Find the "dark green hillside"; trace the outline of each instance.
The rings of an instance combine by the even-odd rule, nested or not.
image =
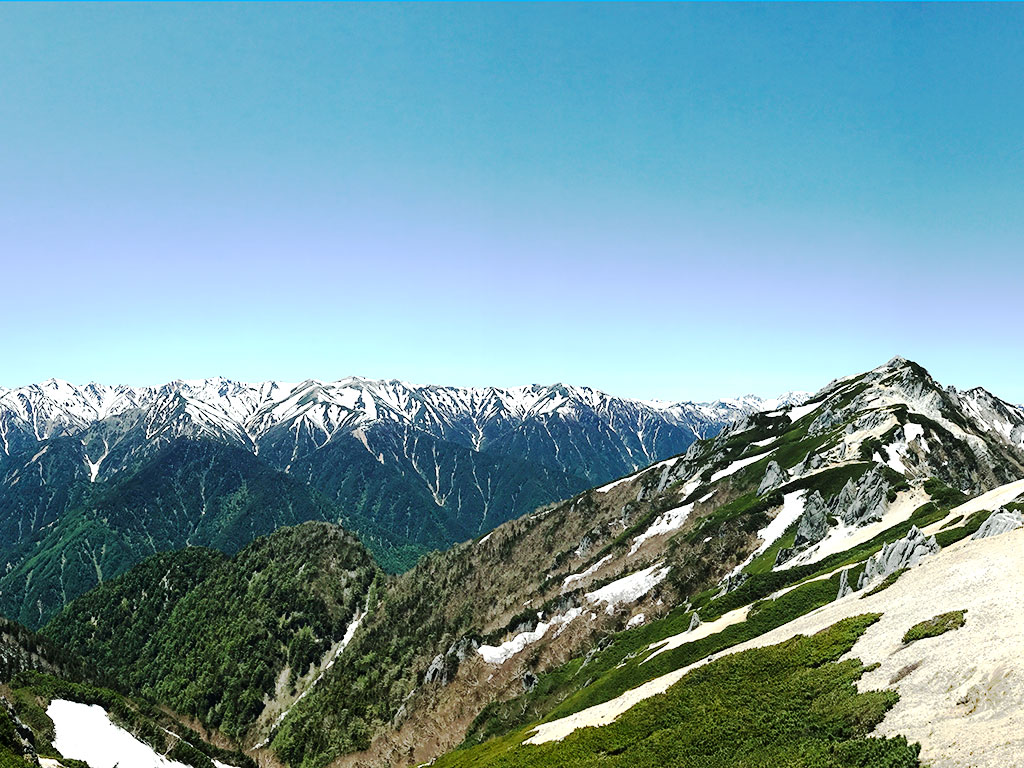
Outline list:
[[[278,675],[288,666],[294,673],[289,680],[307,673],[343,636],[350,622],[365,606],[372,583],[382,574],[358,539],[338,527],[322,523],[309,523],[259,538],[230,559],[216,553],[195,549],[154,557],[124,575],[71,603],[44,631],[135,691],[235,737],[243,735],[263,710],[263,696],[273,696]]]
[[[0,552],[11,566],[0,579],[0,612],[32,627],[41,626],[68,602],[96,585],[120,575],[149,555],[193,545],[211,547],[231,554],[257,537],[283,527],[312,520],[349,522],[336,507],[298,479],[272,469],[245,450],[215,443],[179,440],[152,457],[132,474],[121,473],[105,483],[80,480],[61,503],[67,504],[46,525],[9,542]],[[403,565],[420,551],[400,549],[386,530],[366,522],[367,542],[389,566]],[[9,488],[0,488],[0,502],[19,507],[18,496]]]
[[[127,662],[137,658],[155,630],[167,622],[180,601],[194,588],[203,582],[229,559],[225,554],[205,548],[191,547],[184,550],[154,555],[119,577],[101,584],[75,600],[51,621],[42,631],[64,647],[73,648],[95,668],[123,673]]]

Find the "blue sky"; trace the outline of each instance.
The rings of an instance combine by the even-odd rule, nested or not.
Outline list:
[[[946,384],[984,385],[1006,399],[1024,401],[1020,356],[1024,226],[1024,7],[1016,5],[201,5],[62,5],[0,5],[0,280],[4,322],[0,387],[50,378],[146,384],[182,377],[330,379],[352,374],[451,384],[582,383],[624,395],[678,399],[817,388],[833,377],[871,368],[897,353],[916,359]]]

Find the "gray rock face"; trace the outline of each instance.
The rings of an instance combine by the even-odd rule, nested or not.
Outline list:
[[[691,632],[703,623],[696,612],[692,616],[687,632]]]
[[[742,572],[725,577],[723,594],[731,592],[737,589],[750,578],[749,574]]]
[[[940,550],[934,536],[925,537],[915,525],[910,529],[905,537],[885,545],[882,550],[870,557],[858,582],[858,590],[870,584],[882,579],[898,570],[916,565],[923,558]]]
[[[1024,527],[1024,516],[1021,512],[1004,509],[998,509],[990,515],[976,532],[971,536],[972,540],[985,538],[998,535]]]
[[[890,486],[880,468],[876,466],[863,475],[859,483],[855,485],[852,480],[848,481],[833,503],[833,513],[847,525],[855,526],[881,520],[889,506],[887,496]]]
[[[795,540],[795,548],[799,549],[816,543],[822,540],[828,532],[829,528],[828,516],[830,511],[817,489],[807,499],[802,513],[799,519]]]
[[[757,491],[757,495],[762,495],[776,489],[782,485],[787,481],[788,477],[786,472],[777,462],[773,460],[767,466],[765,475],[760,484]]]
[[[16,753],[20,753],[31,765],[39,765],[35,747],[35,737],[33,732],[17,715],[6,699],[0,698],[0,704],[9,719],[14,726],[14,732],[11,736],[13,743],[10,745]]]
[[[841,572],[840,583],[836,600],[840,599],[854,592],[854,590],[849,582],[849,569],[845,569]]]
[[[796,554],[797,550],[792,547],[784,547],[779,549],[773,568],[777,568],[786,562]]]
[[[818,454],[809,452],[799,464],[794,469],[794,475],[799,476],[812,472],[822,467],[826,462],[825,458]]]
[[[808,434],[812,436],[816,436],[824,434],[835,428],[845,420],[843,415],[835,413],[831,407],[826,406],[823,410],[812,423],[808,429]]]
[[[468,638],[463,638],[454,642],[444,654],[437,654],[424,674],[424,684],[431,684],[446,685],[460,665],[466,658],[474,654],[479,645],[476,641]]]
[[[538,677],[534,673],[527,671],[522,678],[522,683],[524,691],[528,693],[532,691],[535,688],[539,681]]]
[[[424,675],[424,684],[431,684],[437,683],[441,685],[447,684],[448,680],[448,673],[445,655],[439,653],[432,661]]]

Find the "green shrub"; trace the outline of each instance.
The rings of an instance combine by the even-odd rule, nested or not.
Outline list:
[[[865,598],[877,594],[895,583],[900,576],[906,572],[907,568],[901,568],[885,577],[881,582],[869,591],[862,595],[861,598]]]
[[[797,636],[781,644],[725,656],[691,672],[664,693],[641,702],[607,726],[577,730],[563,740],[537,745],[520,745],[529,728],[467,750],[453,752],[436,761],[437,768],[645,768],[767,768],[774,765],[789,768],[918,768],[919,745],[909,745],[904,738],[872,738],[867,736],[899,697],[894,691],[858,692],[856,683],[866,669],[858,660],[838,661],[880,614],[872,614],[848,619],[810,637]]]
[[[902,639],[903,644],[908,644],[923,639],[937,636],[961,628],[965,623],[966,609],[940,614],[932,618],[914,625],[905,634]]]

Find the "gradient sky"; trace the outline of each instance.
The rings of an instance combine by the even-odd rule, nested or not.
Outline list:
[[[240,379],[334,379],[350,374],[462,385],[567,381],[639,398],[688,399],[818,388],[832,378],[874,367],[897,353],[918,360],[945,384],[985,386],[1006,399],[1024,403],[1021,333],[1024,276],[1024,6],[1018,5],[201,5],[0,5],[0,387],[51,378],[143,384],[216,375]]]

